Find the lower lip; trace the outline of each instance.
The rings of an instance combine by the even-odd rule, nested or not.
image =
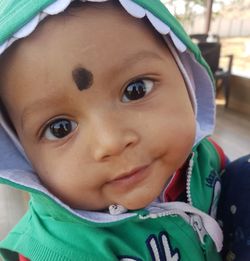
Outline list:
[[[150,165],[148,165],[146,166],[141,168],[132,174],[109,182],[109,184],[115,187],[120,190],[132,188],[134,186],[138,185],[138,183],[142,182],[147,177],[149,172],[148,170]]]

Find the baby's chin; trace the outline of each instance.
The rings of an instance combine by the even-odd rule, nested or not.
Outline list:
[[[127,201],[122,201],[116,203],[124,207],[129,210],[137,210],[142,209],[146,207],[152,203],[155,199],[157,197],[149,196],[148,194],[148,196],[141,198],[138,201],[138,198],[133,198],[135,199]]]

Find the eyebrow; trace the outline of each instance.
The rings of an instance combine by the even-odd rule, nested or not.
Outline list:
[[[142,50],[134,54],[132,54],[123,61],[121,65],[121,68],[125,67],[129,67],[143,60],[148,59],[152,59],[163,60],[163,58],[158,54],[152,51],[146,50]]]
[[[93,76],[92,72],[86,69],[87,68],[80,67],[76,67],[72,72],[72,77],[77,87],[80,91],[85,90],[91,87],[93,83]]]
[[[59,106],[64,100],[65,102],[65,97],[58,97],[58,94],[53,94],[48,97],[46,96],[39,99],[24,108],[22,113],[21,116],[21,128],[24,129],[24,125],[26,120],[35,112],[39,110],[40,111],[50,111],[51,109],[51,107]]]

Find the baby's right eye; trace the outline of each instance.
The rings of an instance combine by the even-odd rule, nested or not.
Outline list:
[[[55,140],[62,139],[68,135],[73,131],[74,131],[77,126],[77,123],[74,121],[66,119],[56,119],[48,124],[45,129],[44,132],[43,137],[49,140]]]

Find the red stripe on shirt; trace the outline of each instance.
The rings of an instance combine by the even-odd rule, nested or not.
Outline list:
[[[214,145],[214,146],[216,150],[219,155],[220,159],[220,165],[221,169],[224,169],[226,165],[227,159],[227,158],[222,149],[215,141],[210,138],[207,139]]]
[[[30,261],[30,260],[19,254],[19,261]]]

